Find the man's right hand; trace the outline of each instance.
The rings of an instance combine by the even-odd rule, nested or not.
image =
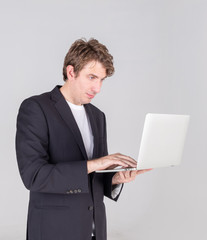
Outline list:
[[[128,156],[118,153],[114,154],[108,155],[107,156],[96,159],[90,160],[87,161],[87,164],[88,174],[95,171],[107,169],[114,168],[118,166],[121,166],[125,168],[128,167],[133,167],[133,168],[137,167],[137,162],[132,158]]]

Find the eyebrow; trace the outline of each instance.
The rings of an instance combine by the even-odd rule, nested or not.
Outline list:
[[[88,74],[96,78],[98,78],[98,76],[94,74],[90,73],[92,74]],[[105,77],[100,80],[104,80],[107,76],[105,76]]]

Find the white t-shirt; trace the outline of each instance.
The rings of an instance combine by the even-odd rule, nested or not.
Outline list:
[[[83,105],[75,105],[67,101],[70,107],[77,124],[81,133],[84,144],[88,158],[88,159],[92,159],[93,153],[94,143],[93,136],[91,128],[90,122],[86,113],[85,109]]]

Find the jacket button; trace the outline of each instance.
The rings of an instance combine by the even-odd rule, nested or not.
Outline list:
[[[90,211],[94,210],[93,209],[93,206],[89,206],[88,209]]]
[[[74,192],[75,193],[79,192],[75,189]]]
[[[76,190],[79,192],[77,193],[81,193],[81,189]]]

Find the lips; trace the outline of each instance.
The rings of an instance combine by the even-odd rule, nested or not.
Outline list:
[[[91,99],[94,98],[95,95],[89,94],[87,92],[87,96]]]

